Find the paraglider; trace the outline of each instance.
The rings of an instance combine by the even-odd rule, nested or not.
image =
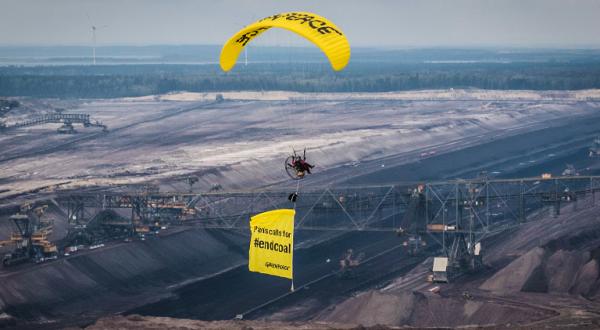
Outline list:
[[[310,164],[306,160],[306,151],[305,149],[302,156],[296,154],[295,149],[293,154],[287,157],[285,163],[285,168],[287,173],[292,179],[297,180],[304,178],[306,174],[311,174],[311,170],[315,166]]]
[[[309,12],[287,12],[266,17],[247,26],[235,33],[222,47],[219,63],[223,71],[230,71],[235,65],[239,55],[249,42],[271,28],[279,28],[291,31],[305,38],[321,49],[329,61],[333,70],[340,71],[346,67],[350,58],[350,44],[341,29],[325,17]],[[302,180],[307,174],[311,174],[311,170],[314,166],[306,162],[306,151],[301,157],[295,152],[285,159],[285,169],[288,176],[294,180]],[[288,199],[295,203],[297,199],[300,186],[299,181],[295,193],[289,195]]]
[[[340,28],[324,17],[308,12],[288,12],[274,15],[267,17],[247,26],[239,31],[226,42],[223,47],[220,56],[220,66],[225,71],[231,70],[235,65],[238,57],[240,53],[249,42],[269,29],[275,27],[289,30],[307,39],[320,48],[327,57],[333,69],[336,71],[342,70],[348,64],[350,57],[350,46],[348,41]]]

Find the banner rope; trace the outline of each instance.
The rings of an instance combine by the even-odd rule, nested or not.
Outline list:
[[[295,199],[293,199],[293,208],[295,212],[296,210],[296,209],[298,194],[300,187],[300,181],[302,180],[297,180],[297,184],[295,192]],[[291,287],[290,291],[293,292],[294,292],[294,284],[293,275],[292,273]],[[294,265],[293,260],[293,253],[294,247],[292,247],[292,272],[293,271],[295,267],[293,265]],[[294,227],[294,232],[293,234],[295,238],[295,225]]]

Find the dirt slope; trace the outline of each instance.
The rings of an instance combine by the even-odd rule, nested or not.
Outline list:
[[[246,257],[241,245],[245,243],[246,238],[239,234],[227,232],[200,230],[186,230],[167,236],[140,242],[112,244],[91,253],[82,252],[78,255],[41,265],[26,265],[7,273],[0,273],[0,313],[4,311],[20,320],[38,320],[51,319],[58,321],[72,318],[87,319],[94,319],[102,315],[123,311],[155,299],[168,296],[170,291],[180,283],[213,275],[218,272],[246,263]]]
[[[548,216],[543,219],[525,224],[496,244],[487,248],[485,262],[489,268],[481,274],[465,276],[454,283],[426,285],[424,273],[416,270],[395,281],[384,289],[364,292],[324,311],[314,319],[322,321],[370,325],[382,324],[392,326],[439,327],[473,326],[536,326],[551,327],[568,324],[578,327],[591,326],[600,319],[600,280],[599,276],[600,250],[600,206],[575,209],[567,205],[559,217]],[[441,286],[440,294],[433,294],[427,290],[434,286]]]

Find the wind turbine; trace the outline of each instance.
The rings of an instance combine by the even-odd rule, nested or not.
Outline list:
[[[107,25],[100,26],[98,27],[94,24],[93,24],[89,15],[90,14],[86,14],[89,22],[90,22],[90,26],[92,31],[92,36],[93,60],[93,65],[96,65],[96,31],[107,27]]]
[[[247,66],[248,64],[248,45],[243,48],[244,50],[244,65]],[[241,28],[245,27],[247,25],[239,21],[237,21],[236,24],[237,25],[241,26]]]

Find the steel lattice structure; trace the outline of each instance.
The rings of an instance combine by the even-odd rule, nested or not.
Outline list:
[[[570,176],[551,178],[493,179],[484,178],[397,185],[308,188],[299,190],[296,204],[288,199],[293,190],[262,189],[258,190],[198,193],[162,192],[147,189],[127,192],[110,191],[73,194],[58,194],[56,202],[65,208],[74,235],[87,235],[95,230],[105,237],[127,237],[133,234],[147,232],[165,224],[248,231],[250,217],[267,210],[296,207],[296,230],[343,231],[392,231],[407,238],[404,242],[411,252],[417,252],[428,239],[437,241],[442,249],[441,253],[448,261],[448,275],[477,270],[481,267],[480,242],[487,237],[548,214],[558,215],[564,207],[581,208],[595,206],[596,195],[600,190],[600,176]]]
[[[479,236],[491,233],[494,228],[525,221],[527,217],[544,209],[551,209],[557,215],[566,202],[576,208],[595,203],[597,193],[600,188],[600,176],[574,176],[548,179],[534,178],[489,180],[482,179],[441,181],[419,184],[406,184],[383,186],[358,186],[309,188],[301,190],[295,205],[287,199],[291,191],[268,189],[245,191],[211,192],[195,194],[189,193],[149,191],[125,192],[106,192],[58,195],[57,201],[66,207],[70,222],[86,223],[102,210],[111,209],[129,210],[129,222],[150,223],[154,222],[187,224],[209,228],[240,229],[247,228],[249,216],[275,208],[297,208],[296,230],[338,230],[375,231],[404,229],[412,233],[431,232],[431,225],[455,226],[453,232]]]

